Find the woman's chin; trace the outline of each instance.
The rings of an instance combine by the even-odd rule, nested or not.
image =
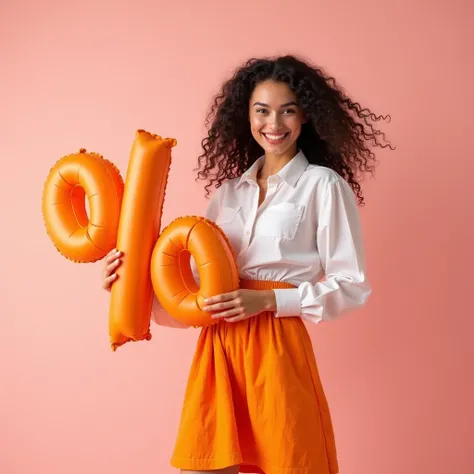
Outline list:
[[[286,142],[276,145],[268,143],[266,140],[262,140],[259,144],[267,154],[277,155],[283,155],[296,148],[294,142]]]

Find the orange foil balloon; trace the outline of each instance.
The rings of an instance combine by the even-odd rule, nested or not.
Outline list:
[[[42,214],[47,233],[58,251],[67,258],[78,263],[94,262],[101,259],[115,246],[123,191],[123,181],[118,170],[112,163],[96,153],[88,153],[83,148],[77,153],[68,155],[60,159],[49,172],[44,186],[42,200]],[[87,197],[89,210],[88,216],[85,201]]]
[[[214,295],[239,289],[239,279],[237,267],[231,247],[223,231],[214,223],[202,217],[186,216],[175,220],[165,228],[157,241],[152,254],[151,267],[151,274],[154,291],[164,310],[177,320],[189,326],[199,327],[206,326],[216,323],[209,313],[202,310],[204,299]],[[190,264],[191,255],[194,260],[199,274],[200,288],[194,279]]]
[[[129,341],[151,340],[150,325],[153,292],[150,271],[150,263],[153,247],[159,235],[162,212],[168,176],[171,163],[171,148],[176,145],[176,139],[163,139],[159,136],[138,129],[131,152],[128,166],[117,238],[117,249],[123,252],[122,263],[117,270],[118,279],[112,284],[109,318],[109,331],[112,350]]]

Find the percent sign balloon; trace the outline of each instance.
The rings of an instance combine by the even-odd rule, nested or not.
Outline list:
[[[151,339],[150,326],[152,301],[155,293],[163,308],[179,321],[190,326],[203,326],[217,323],[202,309],[203,299],[212,295],[237,289],[239,282],[237,267],[230,243],[220,228],[214,223],[200,216],[184,216],[176,219],[160,234],[162,214],[171,161],[171,150],[176,144],[176,140],[138,130],[131,150],[125,185],[119,171],[112,163],[96,153],[89,153],[84,149],[61,158],[50,171],[44,185],[42,204],[42,213],[47,233],[55,246],[63,256],[77,263],[95,262],[101,259],[114,247],[123,252],[123,263],[117,270],[118,277],[111,289],[109,320],[109,331],[111,346],[113,350],[127,342]],[[200,281],[199,287],[194,280],[190,265],[191,255],[195,260]],[[86,209],[85,198],[89,205],[89,214]]]

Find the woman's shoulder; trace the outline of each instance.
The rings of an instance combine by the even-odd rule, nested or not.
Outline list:
[[[355,198],[352,188],[346,179],[337,172],[331,168],[324,166],[309,164],[300,181],[301,186],[305,188],[318,200],[322,200],[329,195],[338,196],[342,198],[345,196],[351,198]]]
[[[323,181],[327,184],[332,184],[340,180],[343,180],[343,177],[333,169],[322,165],[309,164],[305,171],[304,176],[312,181]]]
[[[341,175],[334,170],[328,167],[314,164],[309,164],[302,176],[301,184],[315,188],[320,188],[322,191],[332,187],[336,183],[344,185],[345,180]]]

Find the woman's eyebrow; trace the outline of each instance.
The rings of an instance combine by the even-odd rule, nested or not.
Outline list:
[[[296,102],[292,101],[281,105],[280,108],[282,108],[287,107],[291,105],[295,106],[297,105]],[[257,106],[269,107],[269,105],[261,102],[256,102],[252,105],[255,106],[259,105]]]

